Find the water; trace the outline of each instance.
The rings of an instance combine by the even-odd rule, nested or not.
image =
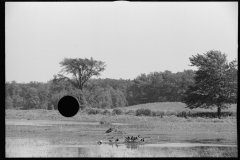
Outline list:
[[[227,148],[232,147],[236,147],[236,145],[228,145],[212,144],[190,143],[173,143],[151,144],[103,144],[99,145],[94,143],[90,144],[70,145],[52,145],[49,141],[42,139],[18,139],[6,138],[6,157],[187,157],[198,156],[198,152],[210,147],[213,148],[223,147]],[[213,151],[216,152],[216,150]]]
[[[99,123],[97,122],[84,122],[68,121],[61,121],[45,120],[29,120],[23,119],[19,120],[13,119],[6,119],[5,124],[6,125],[20,125],[37,126],[45,126],[62,125],[99,125]],[[112,123],[112,125],[128,125],[130,124],[118,123]]]

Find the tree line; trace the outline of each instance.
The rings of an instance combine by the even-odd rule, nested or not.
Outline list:
[[[84,109],[84,107],[101,108],[106,109],[110,108],[123,107],[138,104],[156,102],[180,102],[182,95],[186,90],[189,84],[193,83],[194,70],[185,70],[182,72],[172,73],[171,71],[159,72],[153,72],[149,74],[141,74],[132,80],[116,79],[105,78],[107,79],[97,79],[91,78],[86,83],[83,90],[78,89],[67,80],[57,81],[53,79],[45,83],[40,82],[18,83],[15,81],[5,83],[6,89],[6,108],[23,109],[48,109],[52,107],[56,110],[59,99],[65,95],[71,95],[76,97]]]

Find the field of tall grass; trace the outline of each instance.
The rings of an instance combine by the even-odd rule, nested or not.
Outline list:
[[[86,109],[82,112],[84,112],[88,114],[93,114],[114,115],[121,115],[125,114],[125,115],[146,116],[157,116],[162,118],[165,116],[172,116],[188,118],[189,117],[193,117],[212,118],[216,118],[217,116],[217,109],[205,109],[201,108],[193,109],[188,109],[184,103],[178,102],[164,102],[160,103],[152,103],[136,105],[127,107],[110,109],[104,109],[106,110],[90,108],[92,109]],[[236,116],[236,104],[230,106],[230,108],[222,110],[221,115],[223,117]]]
[[[6,110],[5,117],[9,119],[39,119],[46,120],[44,119],[55,120],[64,120],[91,121],[98,121],[105,118],[110,119],[114,122],[118,120],[127,122],[142,119],[146,118],[150,119],[155,118],[161,118],[161,121],[167,120],[176,121],[199,121],[203,122],[212,121],[218,122],[231,121],[236,121],[236,111],[237,105],[232,105],[228,110],[222,110],[222,119],[217,119],[217,114],[216,110],[206,109],[193,109],[191,110],[186,108],[185,104],[178,102],[164,102],[162,103],[154,103],[144,104],[126,107],[111,109],[105,109],[87,108],[83,110],[79,110],[79,112],[76,116],[69,118],[64,117],[56,110],[45,110],[41,109],[37,110]]]
[[[217,110],[216,108],[212,110],[210,109],[196,108],[198,109],[190,109],[186,108],[186,104],[185,104],[181,102],[160,102],[156,103],[149,103],[136,105],[125,107],[123,107],[127,110],[135,110],[143,108],[144,109],[150,109],[154,111],[158,110],[161,111],[184,111],[182,110],[189,111],[196,111],[201,112],[205,111],[212,112],[216,112]],[[236,111],[237,104],[233,104],[229,106],[231,107],[225,110],[233,112],[237,112]],[[223,110],[224,112],[224,109]]]

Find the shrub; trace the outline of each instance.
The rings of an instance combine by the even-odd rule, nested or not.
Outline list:
[[[173,116],[177,116],[177,113],[172,111],[167,111],[165,114],[165,115],[170,116],[175,115]]]
[[[54,105],[52,104],[50,105],[48,105],[47,109],[50,110],[54,110]]]
[[[105,110],[101,113],[104,115],[110,115],[112,113],[110,111],[106,110]]]
[[[164,111],[160,111],[160,113],[161,119],[164,115]]]
[[[182,111],[181,115],[182,113],[181,117],[187,118],[187,112],[186,111]]]
[[[115,108],[114,110],[113,108],[112,115],[120,115],[124,112],[120,109],[118,108]]]
[[[87,113],[90,114],[94,114],[92,115],[98,114],[98,113],[97,109],[92,109]]]
[[[144,115],[147,116],[151,116],[152,115],[152,111],[149,109],[145,109],[144,111]]]
[[[136,112],[136,116],[139,116],[143,115],[144,109],[137,109]]]
[[[216,118],[218,117],[217,112],[206,112],[208,111],[204,112],[198,112],[194,111],[196,112],[191,112],[191,114],[187,114],[187,116],[191,117],[195,117],[210,118]],[[229,111],[227,112],[221,112],[221,117],[234,116],[234,114],[237,114],[233,112],[229,112]]]
[[[99,114],[101,113],[101,110],[99,109],[89,109],[87,113],[90,114],[94,114],[92,115]]]
[[[127,115],[135,115],[135,111],[133,110],[128,110],[128,111],[124,113]]]
[[[152,116],[156,117],[154,116],[156,116],[156,111],[152,111]]]
[[[231,112],[231,116],[236,116],[236,112]]]
[[[161,114],[161,111],[157,111],[159,110],[155,111],[152,111],[152,116],[161,116],[162,112]]]
[[[141,116],[142,115],[147,116],[151,116],[152,115],[152,111],[149,109],[137,109],[136,112],[136,116]]]
[[[178,112],[177,112],[176,116],[178,117],[182,117],[182,112],[180,111]]]
[[[162,111],[155,111],[155,115],[157,116],[161,116],[161,118],[164,114],[164,112]]]

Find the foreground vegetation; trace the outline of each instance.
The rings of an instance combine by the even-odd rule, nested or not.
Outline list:
[[[196,109],[190,110],[191,115],[186,117],[168,113],[178,113],[185,111],[184,104],[176,102],[169,103],[154,103],[141,105],[137,105],[124,108],[112,109],[88,109],[80,110],[76,116],[69,118],[64,117],[56,110],[34,109],[36,110],[15,110],[7,109],[5,113],[6,121],[13,119],[19,120],[26,119],[21,122],[32,122],[37,123],[43,120],[45,124],[52,121],[72,121],[80,123],[61,125],[44,126],[20,125],[6,125],[6,137],[20,137],[37,138],[47,139],[52,144],[59,144],[63,145],[72,144],[87,143],[94,143],[101,140],[114,135],[106,135],[105,132],[111,127],[116,127],[124,131],[125,134],[115,135],[120,138],[125,136],[130,133],[139,134],[142,136],[150,137],[146,139],[147,143],[203,143],[226,144],[231,144],[236,145],[237,143],[236,105],[232,105],[229,109],[224,111],[223,113],[234,113],[235,115],[222,116],[222,119],[205,117],[200,114],[202,111],[201,109],[195,110]],[[182,155],[183,156],[198,157],[237,157],[237,151],[236,147],[223,148],[219,147],[212,147],[203,148],[199,147],[189,149],[185,152],[190,154]],[[203,110],[205,115],[207,114],[216,113],[209,109],[210,110]],[[159,112],[164,113],[163,117],[154,115],[155,112]],[[147,113],[145,110],[150,111],[151,115],[143,115]],[[177,155],[169,154],[168,156],[172,157],[181,155]],[[81,122],[88,122],[92,124],[90,125]],[[150,154],[150,157],[159,156]],[[63,126],[63,132],[59,133],[62,129],[61,126]],[[194,113],[199,116],[191,116]],[[99,122],[110,122],[104,124]],[[140,115],[136,113],[145,113]]]
[[[82,110],[80,109],[78,114],[74,117],[68,118],[63,117],[57,110],[46,110],[42,109],[28,110],[12,110],[10,109],[6,110],[6,118],[15,119],[33,119],[68,120],[91,121],[97,121],[99,122],[101,118],[107,118],[113,122],[125,122],[129,123],[131,121],[143,119],[159,118],[163,121],[169,119],[169,118],[173,121],[188,121],[215,122],[236,121],[236,105],[232,105],[229,109],[224,110],[222,113],[222,119],[217,119],[217,113],[210,109],[206,110],[207,109],[186,109],[184,104],[180,102],[166,102],[162,103],[153,103],[138,105],[122,108],[108,109],[104,109],[86,108]]]

